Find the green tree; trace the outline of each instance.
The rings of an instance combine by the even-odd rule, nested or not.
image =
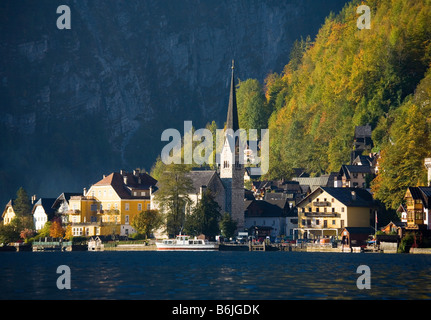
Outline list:
[[[144,210],[137,214],[133,220],[131,226],[136,230],[138,234],[143,234],[146,238],[150,237],[151,233],[162,225],[163,221],[161,216],[158,210]]]
[[[15,213],[18,217],[22,217],[29,216],[31,215],[32,207],[29,196],[23,187],[20,187],[18,191],[17,192],[17,197],[14,202],[13,208]]]
[[[191,201],[189,194],[193,189],[192,179],[186,174],[190,171],[187,166],[176,164],[169,164],[160,176],[158,181],[159,189],[156,191],[154,200],[157,202],[161,211],[165,215],[166,231],[170,236],[174,236],[180,232],[183,228],[186,211],[191,205]]]
[[[0,244],[6,245],[11,242],[13,242],[19,240],[20,236],[20,232],[15,228],[15,226],[10,223],[6,225],[0,224]]]
[[[240,128],[247,130],[252,129],[258,129],[258,136],[260,133],[260,129],[266,129],[270,112],[267,107],[266,102],[265,95],[262,87],[258,80],[254,79],[247,79],[247,80],[239,83],[236,95],[237,99],[238,112],[239,124]]]
[[[229,238],[233,237],[237,228],[237,223],[232,218],[230,214],[225,212],[223,215],[219,225],[221,232],[224,237]]]
[[[185,231],[189,234],[195,236],[203,234],[208,238],[214,239],[213,238],[220,233],[219,222],[221,217],[220,210],[221,208],[215,200],[213,195],[209,189],[206,189],[201,198],[194,209],[193,209],[191,214],[186,217],[185,226]]]

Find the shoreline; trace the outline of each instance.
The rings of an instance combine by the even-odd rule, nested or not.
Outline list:
[[[274,251],[289,252],[318,252],[341,253],[378,253],[391,254],[398,253],[396,249],[388,249],[370,248],[363,250],[359,247],[345,247],[339,246],[335,248],[327,245],[310,245],[304,246],[284,245],[269,245],[255,249],[253,247],[246,244],[220,244],[218,251],[244,252],[263,251],[276,252]],[[0,247],[0,252],[24,252],[63,251],[89,251],[86,245],[74,245],[70,247],[43,249],[36,249],[36,246],[25,244],[27,245],[11,245]],[[156,244],[117,244],[114,246],[105,246],[102,251],[158,251]],[[431,248],[411,248],[408,254],[431,254]]]

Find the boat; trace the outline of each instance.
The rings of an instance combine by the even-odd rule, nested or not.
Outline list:
[[[213,251],[219,249],[218,243],[206,241],[206,240],[194,238],[192,240],[190,236],[180,234],[176,236],[176,239],[167,239],[160,242],[156,242],[156,244],[158,251]]]

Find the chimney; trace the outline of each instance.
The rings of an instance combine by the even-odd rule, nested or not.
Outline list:
[[[36,201],[37,198],[36,195],[33,195],[31,198],[31,204],[33,205]]]
[[[83,191],[83,196],[86,196],[87,190],[84,186]]]
[[[425,158],[424,163],[425,166],[428,170],[428,178],[427,180],[428,186],[431,186],[431,158]]]
[[[137,169],[133,170],[133,175],[135,176],[139,176],[140,170],[138,167]]]
[[[123,180],[125,185],[127,185],[127,176],[123,176]]]
[[[352,200],[355,201],[356,201],[356,191],[351,191]]]
[[[200,191],[201,197],[205,191],[207,187],[206,185],[202,185],[200,188]]]

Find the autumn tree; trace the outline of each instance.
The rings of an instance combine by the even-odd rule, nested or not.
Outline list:
[[[55,219],[52,223],[49,229],[49,233],[50,237],[55,238],[63,238],[65,231],[63,227],[61,226],[61,222],[57,219]]]
[[[134,218],[131,225],[136,230],[138,234],[143,234],[146,238],[150,237],[151,233],[158,229],[162,224],[163,220],[158,210],[146,210],[138,213]]]

